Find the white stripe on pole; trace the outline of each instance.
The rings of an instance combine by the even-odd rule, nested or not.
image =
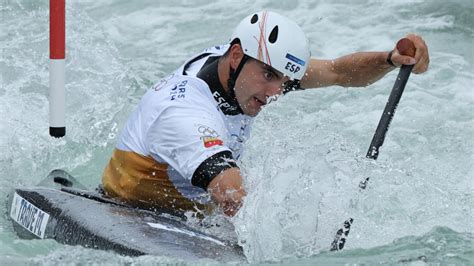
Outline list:
[[[50,59],[50,93],[49,97],[50,107],[50,127],[55,128],[65,128],[65,59]]]
[[[66,131],[65,124],[65,44],[65,10],[65,0],[50,0],[50,96],[49,100],[50,104],[50,135],[57,138],[64,136]]]

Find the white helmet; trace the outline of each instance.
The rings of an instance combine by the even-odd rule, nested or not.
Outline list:
[[[310,53],[308,41],[302,29],[293,21],[276,13],[269,11],[261,11],[243,19],[234,31],[231,38],[231,42],[239,38],[244,53],[249,56],[266,64],[281,72],[291,79],[301,80],[309,64],[310,57]]]

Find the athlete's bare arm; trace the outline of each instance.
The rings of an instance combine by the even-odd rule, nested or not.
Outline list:
[[[315,88],[333,85],[338,85],[348,87],[357,87],[366,86],[378,80],[395,68],[386,62],[389,52],[359,52],[331,60],[327,60],[311,59],[309,66],[305,75],[301,81],[302,88]],[[246,194],[242,186],[242,178],[238,168],[231,168],[224,171],[214,178],[208,186],[208,190],[213,200],[223,209],[225,214],[232,216],[238,211]],[[400,55],[395,48],[391,61],[398,66],[404,64],[414,64],[413,73],[422,73],[427,70],[429,63],[429,58],[427,46],[421,37],[411,34],[405,37],[409,39],[414,43],[415,49],[415,58]]]
[[[374,83],[395,68],[388,64],[386,60],[389,52],[358,52],[332,60],[321,60],[313,58],[311,60],[306,73],[301,82],[302,88],[316,88],[335,85],[347,87],[363,87]],[[410,34],[405,37],[409,39],[415,44],[415,58],[400,55],[395,48],[391,58],[392,62],[397,66],[404,64],[409,65],[416,64],[411,72],[418,73],[423,73],[428,69],[429,61],[428,49],[426,44],[420,36]]]
[[[223,171],[210,182],[208,186],[208,191],[213,199],[223,210],[225,214],[230,216],[234,216],[241,206],[244,198],[246,194],[243,188],[242,179],[239,168],[230,168]]]

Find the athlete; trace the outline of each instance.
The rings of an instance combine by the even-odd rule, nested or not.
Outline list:
[[[400,55],[396,49],[385,52],[359,52],[332,60],[311,59],[308,42],[301,28],[294,22],[274,12],[262,11],[246,17],[236,28],[228,44],[210,48],[186,61],[182,66],[148,90],[130,117],[122,132],[110,161],[105,169],[102,180],[105,194],[139,207],[156,209],[178,214],[190,211],[205,213],[213,209],[216,204],[230,217],[238,211],[246,194],[243,185],[243,180],[237,162],[242,153],[244,141],[248,138],[253,118],[276,96],[295,90],[336,85],[347,87],[367,86],[403,64],[414,65],[413,73],[424,73],[429,65],[428,48],[420,36],[410,34],[406,37],[414,43],[416,53],[414,58]]]

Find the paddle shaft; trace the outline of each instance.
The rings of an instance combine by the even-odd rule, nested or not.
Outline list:
[[[394,85],[391,92],[383,113],[376,130],[366,156],[368,158],[376,160],[379,153],[379,149],[383,144],[386,134],[404,90],[409,77],[414,65],[402,65]],[[330,251],[342,250],[344,246],[350,230],[350,228],[353,222],[353,218],[350,218],[345,221],[342,227],[336,232],[336,236],[331,244]],[[415,56],[415,48],[412,42],[404,37],[397,44],[397,50],[403,55],[407,55],[413,57]],[[359,186],[361,189],[365,189],[369,180],[368,176],[366,179],[360,182]]]
[[[378,156],[379,152],[379,148],[383,145],[385,137],[398,105],[413,67],[413,65],[403,65],[401,68],[394,85],[376,130],[366,156],[368,158],[376,160]]]

